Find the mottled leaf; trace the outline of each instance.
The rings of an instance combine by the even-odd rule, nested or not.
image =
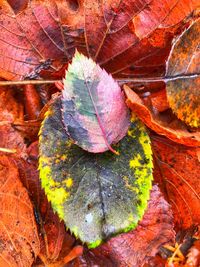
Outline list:
[[[109,266],[110,267],[136,267],[143,266],[144,263],[156,255],[160,247],[167,243],[174,243],[175,233],[173,229],[173,218],[170,206],[163,197],[157,185],[153,186],[148,204],[148,208],[145,213],[143,219],[139,223],[136,229],[128,233],[119,235],[119,236],[112,238],[106,243],[93,250],[89,250],[85,249],[83,256],[76,259],[70,266],[83,267],[83,266],[92,267],[96,266],[101,267]],[[147,265],[144,266],[158,267],[160,265]]]
[[[168,81],[166,87],[167,95],[170,106],[177,117],[185,122],[189,125],[193,127],[200,127],[200,76],[199,78],[200,72],[200,19],[198,19],[176,40],[174,44],[167,63],[167,67],[166,76],[183,76],[192,75],[196,74],[198,76],[189,78],[188,77],[182,78],[177,79],[172,81]]]
[[[126,102],[130,109],[131,108],[133,112],[137,114],[137,115],[146,125],[157,133],[161,135],[164,135],[170,139],[178,143],[187,145],[188,146],[200,146],[200,134],[197,130],[197,132],[191,132],[186,126],[186,125],[176,118],[168,119],[168,115],[166,120],[164,114],[156,113],[153,112],[155,111],[149,108],[149,107],[145,105],[141,98],[133,91],[127,86],[124,86],[125,92],[127,97],[127,101]]]
[[[80,53],[76,52],[71,64],[69,66],[64,81],[64,89],[62,92],[62,108],[63,122],[67,132],[77,145],[90,152],[103,152],[110,149],[112,151],[111,144],[116,143],[126,135],[129,125],[130,118],[129,111],[125,103],[125,99],[120,87],[106,71],[100,68],[97,64]]]
[[[128,135],[119,143],[114,147],[119,153],[119,156],[109,152],[101,154],[96,154],[88,153],[72,143],[68,138],[61,121],[61,107],[60,98],[58,98],[46,114],[40,133],[40,154],[39,165],[41,182],[49,201],[51,201],[53,208],[64,221],[67,228],[90,247],[95,247],[112,235],[135,228],[138,222],[141,218],[146,208],[149,197],[149,191],[151,187],[152,173],[151,150],[148,136],[144,127],[138,120],[133,120],[132,125],[128,132]]]
[[[154,153],[155,159],[154,178],[159,184],[167,199],[172,206],[174,214],[174,219],[177,229],[185,229],[191,226],[196,223],[200,224],[200,193],[199,180],[200,166],[198,156],[199,148],[193,147],[189,147],[177,144],[167,139],[161,137],[157,137],[152,135],[152,148]]]
[[[19,174],[17,168],[11,159],[8,157],[0,155],[0,266],[25,267],[30,267],[38,254],[40,248],[40,244],[35,221],[32,205],[27,192],[23,186],[19,178]]]

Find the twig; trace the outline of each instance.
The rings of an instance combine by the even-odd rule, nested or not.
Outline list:
[[[196,74],[189,74],[179,75],[171,77],[165,76],[161,77],[147,78],[124,78],[116,79],[117,82],[121,85],[128,83],[137,83],[141,82],[144,83],[159,82],[163,81],[165,82],[172,81],[180,79],[186,79],[195,78],[199,76],[200,74],[198,73],[194,73]],[[62,80],[20,80],[16,81],[0,81],[0,86],[6,86],[21,85],[34,84],[32,85],[49,84],[53,84],[58,82],[62,82]]]

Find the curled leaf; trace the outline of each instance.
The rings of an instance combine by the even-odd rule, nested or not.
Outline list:
[[[62,101],[62,106],[63,122],[67,132],[77,145],[90,152],[103,152],[109,149],[113,150],[110,145],[119,141],[126,135],[129,125],[130,116],[129,111],[125,103],[125,99],[120,87],[109,74],[98,66],[95,62],[81,54],[76,52],[71,65],[69,65],[64,82],[64,87]]]
[[[200,144],[200,133],[198,132],[189,132],[185,124],[178,120],[173,120],[170,124],[169,122],[164,120],[161,114],[154,114],[154,112],[146,106],[145,105],[141,98],[133,91],[127,86],[124,86],[125,92],[127,97],[127,101],[126,102],[130,109],[131,108],[133,112],[137,114],[137,115],[142,121],[144,123],[150,128],[160,135],[164,135],[170,139],[181,144],[184,144],[190,146],[199,146]]]
[[[40,134],[40,154],[39,165],[41,182],[49,200],[52,204],[54,210],[58,212],[60,218],[64,220],[66,227],[90,247],[96,247],[104,240],[115,234],[128,231],[136,227],[137,223],[141,219],[146,208],[149,197],[149,191],[151,187],[152,173],[151,150],[148,136],[144,127],[138,120],[133,120],[132,125],[128,132],[128,135],[119,143],[114,148],[121,153],[118,156],[110,152],[99,154],[91,154],[81,149],[70,141],[63,127],[61,119],[61,102],[59,97],[57,99],[46,114],[45,120],[43,122]]]

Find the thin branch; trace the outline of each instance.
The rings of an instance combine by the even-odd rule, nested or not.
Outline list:
[[[179,75],[171,77],[165,76],[161,77],[147,78],[124,78],[116,79],[117,82],[121,85],[128,83],[144,83],[159,82],[163,81],[165,82],[172,81],[180,79],[187,79],[199,77],[200,74],[198,73],[194,73],[196,74],[189,74]],[[62,80],[23,80],[19,81],[0,81],[0,86],[5,86],[24,85],[31,84],[35,85],[46,84],[53,84],[57,82],[62,82]]]

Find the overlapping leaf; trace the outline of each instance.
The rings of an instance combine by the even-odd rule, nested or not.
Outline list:
[[[81,54],[76,52],[71,65],[69,65],[64,82],[64,89],[62,92],[62,110],[63,122],[67,132],[77,145],[90,152],[102,152],[109,150],[114,151],[110,145],[119,141],[126,135],[129,125],[130,117],[129,111],[125,103],[125,98],[118,84],[114,80],[106,71],[102,69],[94,62]]]
[[[8,157],[0,155],[0,160],[0,266],[25,267],[30,267],[32,264],[35,258],[39,253],[40,245],[37,229],[33,213],[33,208],[28,196],[28,194],[26,190],[23,186],[19,178],[19,174],[15,165]]]
[[[84,151],[70,141],[63,127],[61,120],[61,105],[59,97],[47,113],[41,129],[40,138],[40,175],[43,187],[54,209],[64,221],[66,225],[74,234],[91,247],[95,247],[110,236],[136,227],[138,220],[140,220],[146,208],[151,186],[152,174],[151,151],[148,136],[143,126],[137,120],[133,121],[127,136],[114,148],[121,154],[118,156],[110,152],[106,152],[102,154],[92,154]]]
[[[0,38],[1,55],[0,60],[0,76],[6,79],[23,79],[26,77],[37,78],[42,70],[47,69],[52,73],[58,70],[72,58],[75,48],[91,57],[105,68],[109,72],[121,77],[134,76],[151,76],[164,74],[165,66],[165,61],[168,55],[173,34],[181,21],[183,21],[199,4],[199,0],[187,1],[181,0],[153,1],[147,0],[143,1],[137,0],[110,1],[108,0],[103,2],[86,0],[77,2],[78,1],[50,0],[36,0],[28,1],[27,8],[22,8],[22,12],[15,13],[6,0],[1,0],[0,27],[1,25]]]
[[[114,267],[118,266],[123,267],[131,266],[132,267],[136,267],[141,266],[158,252],[159,247],[167,243],[174,242],[175,233],[173,229],[173,219],[172,212],[168,203],[164,199],[162,195],[159,190],[158,186],[153,186],[151,193],[151,197],[148,203],[148,208],[144,215],[143,219],[138,225],[136,229],[126,234],[122,234],[116,237],[112,238],[106,243],[95,249],[90,251],[86,250],[82,257],[77,258],[70,266],[86,266],[91,267],[96,266],[103,267],[105,266]]]
[[[170,106],[177,116],[179,118],[191,126],[196,127],[200,127],[200,77],[197,75],[200,75],[200,19],[196,20],[176,41],[173,47],[167,63],[167,67],[166,76],[180,76],[184,77],[172,81],[168,81],[166,87],[168,99]],[[182,76],[187,76],[189,75],[196,75],[196,77],[187,78]]]

